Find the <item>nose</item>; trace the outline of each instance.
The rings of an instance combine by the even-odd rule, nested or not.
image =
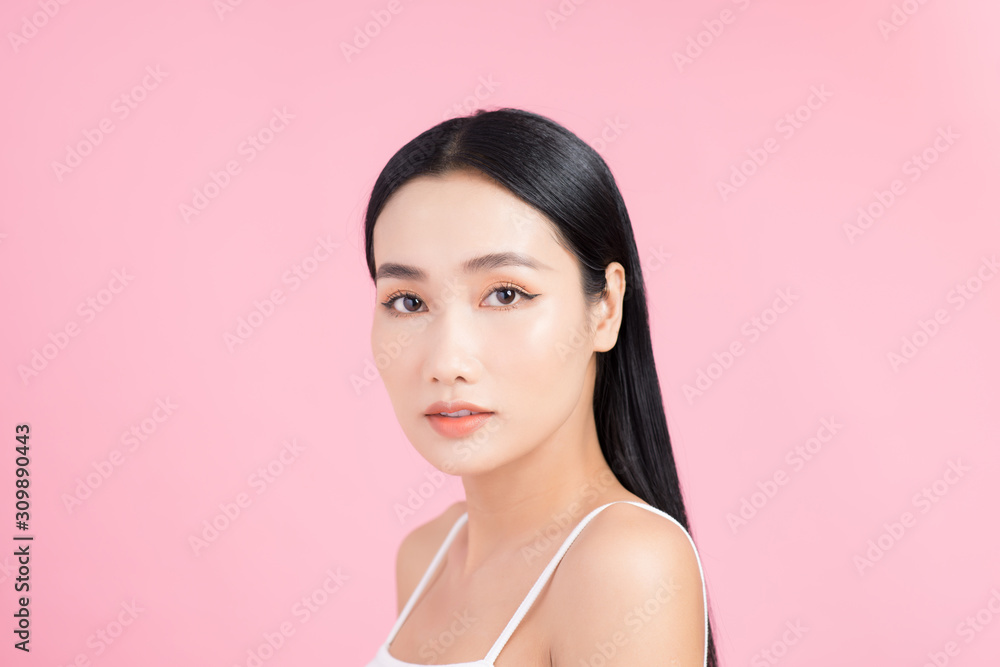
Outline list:
[[[423,335],[426,342],[424,376],[429,381],[452,385],[460,381],[473,384],[478,381],[482,373],[482,365],[479,359],[481,340],[481,333],[476,328],[473,313],[460,307],[445,307],[432,319]]]

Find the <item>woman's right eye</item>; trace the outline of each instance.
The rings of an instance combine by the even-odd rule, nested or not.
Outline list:
[[[416,295],[411,293],[394,293],[382,304],[389,310],[390,314],[396,316],[419,313],[424,302]]]

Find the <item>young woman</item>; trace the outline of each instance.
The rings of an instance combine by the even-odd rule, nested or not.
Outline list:
[[[407,535],[397,556],[399,618],[369,667],[424,665],[535,667],[716,665],[701,565],[690,535],[654,365],[642,274],[628,213],[608,166],[596,152],[567,129],[544,117],[518,109],[501,109],[448,120],[414,138],[391,158],[374,184],[365,219],[366,256],[378,299],[372,329],[372,349],[400,351],[380,371],[401,428],[418,452],[439,470],[461,476],[467,499]]]

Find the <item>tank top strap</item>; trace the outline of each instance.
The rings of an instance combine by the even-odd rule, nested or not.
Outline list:
[[[487,664],[492,665],[505,645],[544,587],[565,554],[580,533],[592,519],[610,505],[622,502],[629,502],[633,504],[639,504],[632,501],[612,501],[593,510],[578,523],[564,541],[540,575],[487,655],[485,660]]]
[[[391,630],[385,645],[388,646],[392,641],[414,606],[445,555],[449,547],[458,532],[468,519],[468,513],[463,513],[456,521],[435,555],[425,572],[400,614]]]
[[[543,571],[487,655],[484,663],[493,665],[499,654],[548,581],[557,566],[573,542],[588,523],[602,511],[611,505],[619,503],[628,503],[654,512],[670,520],[683,530],[694,550],[702,580],[702,594],[705,607],[705,659],[707,664],[708,618],[704,578],[700,558],[691,536],[678,521],[665,512],[648,504],[629,500],[611,501],[595,509],[582,519],[569,535]]]

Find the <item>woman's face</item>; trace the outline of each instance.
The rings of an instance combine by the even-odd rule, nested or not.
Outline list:
[[[372,350],[401,428],[418,452],[437,468],[460,476],[496,469],[542,446],[579,437],[592,409],[595,336],[576,258],[556,241],[553,225],[539,212],[477,172],[454,171],[441,176],[418,176],[398,189],[383,208],[373,232],[377,300],[371,333]],[[460,406],[433,406],[439,402],[472,404],[472,411],[492,414],[449,417],[437,414]]]

